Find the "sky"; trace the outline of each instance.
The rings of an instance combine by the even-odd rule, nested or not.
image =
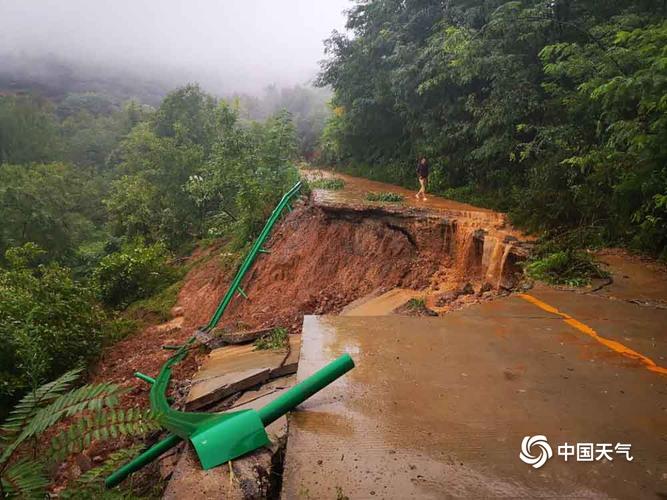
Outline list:
[[[185,81],[196,80],[218,91],[255,93],[272,83],[282,86],[306,83],[315,76],[319,68],[318,61],[324,57],[323,41],[334,29],[344,31],[345,17],[342,11],[353,6],[350,0],[47,0],[0,0],[0,50],[24,57],[39,57],[49,54],[63,60],[102,66],[118,66],[141,72],[165,72]]]

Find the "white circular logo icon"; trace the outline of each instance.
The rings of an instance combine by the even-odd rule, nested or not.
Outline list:
[[[551,448],[547,441],[547,438],[543,435],[536,435],[534,436],[525,436],[523,439],[519,456],[522,461],[537,469],[541,467],[552,457],[553,453]]]

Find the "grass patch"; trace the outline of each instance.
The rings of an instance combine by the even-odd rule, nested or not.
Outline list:
[[[369,192],[366,196],[367,201],[382,202],[400,202],[404,201],[404,197],[402,195],[390,192]]]
[[[276,327],[268,334],[257,339],[254,343],[256,350],[273,350],[285,348],[288,344],[288,331],[284,328],[280,327]]]
[[[312,189],[338,190],[343,189],[345,185],[345,180],[338,178],[322,178],[311,181],[309,184]]]
[[[531,278],[551,284],[579,287],[588,285],[593,278],[605,278],[609,276],[607,272],[601,269],[591,255],[582,250],[561,250],[534,259],[526,265],[525,272]]]
[[[425,309],[426,308],[425,299],[423,298],[411,298],[406,304],[406,306],[409,310],[414,311],[420,311]]]
[[[104,341],[106,345],[111,345],[128,337],[138,331],[139,327],[141,326],[139,321],[119,315],[119,316],[107,321],[104,326]]]
[[[154,317],[163,322],[171,319],[171,310],[177,302],[178,293],[183,285],[183,281],[179,280],[151,297],[137,301],[131,304],[125,312],[126,317],[132,319],[142,319],[148,317]]]

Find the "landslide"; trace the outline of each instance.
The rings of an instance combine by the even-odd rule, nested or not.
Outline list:
[[[259,258],[242,287],[250,299],[236,298],[224,315],[224,324],[232,327],[239,322],[254,326],[284,326],[299,334],[303,314],[337,313],[347,304],[376,290],[389,290],[396,287],[418,289],[452,289],[466,283],[475,283],[478,290],[497,287],[485,282],[485,271],[495,265],[505,281],[503,286],[511,288],[517,268],[514,255],[509,255],[503,243],[499,244],[496,260],[503,259],[505,266],[493,262],[483,267],[484,236],[478,229],[453,221],[386,213],[381,210],[365,211],[338,209],[326,209],[312,205],[306,205],[292,212],[276,231],[269,245],[270,253]]]
[[[445,297],[458,287],[476,291],[475,298],[487,289],[512,288],[518,268],[512,244],[484,234],[478,223],[468,224],[463,221],[392,213],[379,209],[365,211],[327,208],[307,203],[299,205],[278,224],[266,246],[270,253],[259,255],[241,285],[249,298],[235,296],[218,326],[231,329],[282,326],[294,333],[300,333],[303,315],[338,313],[347,304],[372,292],[385,291],[398,287],[442,292]],[[164,324],[150,326],[108,348],[94,372],[93,379],[118,382],[132,388],[126,400],[128,405],[144,403],[149,387],[132,377],[135,370],[154,376],[172,352],[161,349],[164,344],[178,344],[192,336],[197,328],[207,323],[221,300],[233,275],[233,270],[225,268],[221,256],[225,248],[221,244],[195,252],[190,258],[190,270],[179,293],[172,320]],[[188,380],[197,367],[196,356],[190,356],[175,369],[174,380]]]

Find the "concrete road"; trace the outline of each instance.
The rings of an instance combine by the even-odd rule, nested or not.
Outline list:
[[[564,497],[663,498],[667,493],[667,311],[604,296],[538,288],[527,293],[473,306],[438,318],[387,317],[305,317],[298,380],[304,378],[346,350],[354,357],[358,367],[332,386],[309,400],[291,416],[283,485],[283,498],[331,498]],[[519,458],[523,438],[543,434],[551,450],[551,457],[537,469]],[[527,453],[537,459],[547,446],[534,445]],[[631,445],[628,457],[616,444]],[[583,461],[591,444],[594,460]]]

